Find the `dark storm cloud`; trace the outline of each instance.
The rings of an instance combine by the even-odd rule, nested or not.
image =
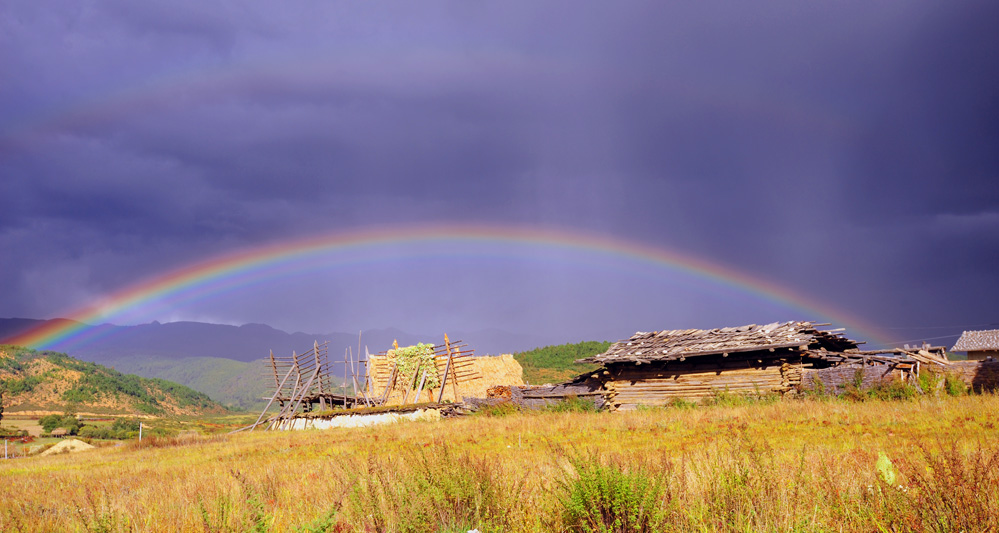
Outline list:
[[[963,214],[999,211],[999,171],[999,75],[997,71],[999,38],[989,20],[999,16],[999,6],[989,3],[965,5],[960,9],[937,8],[933,10],[885,69],[894,74],[891,82],[876,87],[877,103],[857,140],[857,156],[850,181],[859,193],[854,204],[862,214],[875,211],[899,215],[916,211],[928,214],[945,213]]]
[[[417,221],[492,222],[578,228],[688,251],[776,281],[881,324],[977,322],[994,319],[999,225],[997,71],[996,7],[986,2],[803,5],[798,2],[665,4],[539,3],[480,5],[461,3],[328,3],[274,7],[251,2],[125,2],[12,4],[0,12],[0,193],[1,289],[14,296],[0,305],[0,315],[43,315],[159,271],[228,249],[334,229]],[[513,304],[467,310],[488,323],[502,323]],[[32,294],[69,296],[45,308]],[[511,297],[484,287],[481,302]],[[579,306],[570,294],[551,289],[563,305]]]

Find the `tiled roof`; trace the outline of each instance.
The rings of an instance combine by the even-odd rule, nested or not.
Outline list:
[[[999,330],[983,330],[979,331],[964,331],[954,346],[950,351],[999,350]]]

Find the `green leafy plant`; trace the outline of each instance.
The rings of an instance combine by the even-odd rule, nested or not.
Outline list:
[[[402,383],[412,389],[418,388],[423,374],[421,370],[426,370],[426,377],[425,388],[436,388],[440,386],[440,378],[436,367],[434,345],[430,344],[420,343],[416,345],[397,348],[389,352],[390,360],[395,363],[397,370],[397,383]]]
[[[512,415],[521,411],[516,404],[508,401],[498,403],[483,405],[476,411],[476,414],[491,417],[502,417]]]
[[[947,374],[944,379],[944,387],[948,395],[953,396],[961,396],[968,393],[968,387],[962,379],[952,374]]]
[[[675,398],[667,404],[671,407],[679,409],[689,409],[697,407],[697,403],[695,401],[689,400],[682,398]]]
[[[578,397],[574,395],[569,395],[562,400],[546,406],[546,410],[550,412],[564,413],[569,412],[594,412],[598,411],[597,407],[593,400]]]
[[[668,499],[668,491],[659,478],[640,468],[627,468],[622,464],[602,461],[593,454],[567,457],[572,469],[566,472],[561,484],[563,493],[561,499],[563,520],[569,531],[588,532],[631,532],[654,531],[661,527],[665,516],[663,505]]]
[[[70,435],[75,435],[79,432],[81,424],[75,415],[69,414],[63,415],[54,414],[44,416],[39,419],[39,424],[45,433],[50,433],[58,428],[65,428]]]

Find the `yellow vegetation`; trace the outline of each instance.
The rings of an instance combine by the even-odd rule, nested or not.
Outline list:
[[[580,492],[588,475],[611,477],[621,486],[642,482],[652,496],[644,519],[665,530],[754,531],[981,530],[996,526],[999,450],[995,442],[999,413],[999,396],[985,395],[897,402],[788,401],[765,404],[643,410],[621,413],[523,413],[500,417],[475,416],[446,421],[321,431],[239,433],[234,435],[146,441],[117,448],[102,448],[82,454],[0,461],[0,530],[202,531],[293,530],[304,528],[326,531],[538,531],[583,528],[573,498],[599,506],[600,494]],[[935,505],[951,495],[953,506]]]

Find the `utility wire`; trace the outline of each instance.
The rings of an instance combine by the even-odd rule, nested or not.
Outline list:
[[[991,327],[999,326],[999,323],[992,323],[988,324],[955,325],[949,326],[910,326],[888,327],[880,327],[880,329],[901,330],[924,329],[943,329],[966,328]]]
[[[896,346],[908,343],[924,341],[958,337],[961,335],[959,334],[952,334],[954,335],[949,335],[934,337],[925,337],[916,339],[895,341],[890,341],[892,342],[874,344],[873,346],[883,346],[892,345]]]

